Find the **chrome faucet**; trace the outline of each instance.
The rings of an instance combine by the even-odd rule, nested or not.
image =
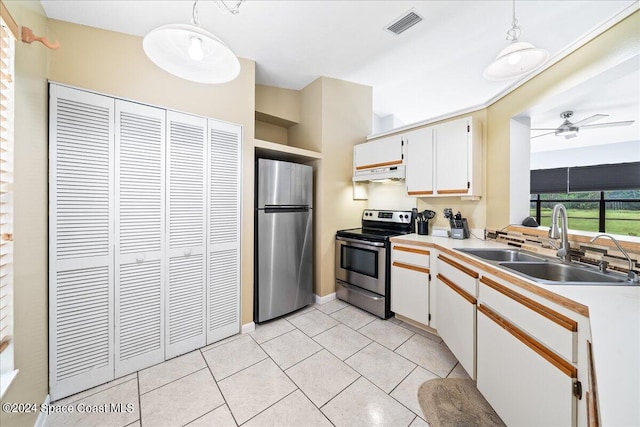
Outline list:
[[[629,266],[628,267],[629,271],[627,276],[630,281],[635,282],[639,282],[638,274],[633,270],[634,264],[632,260],[628,254],[621,246],[617,240],[613,236],[606,234],[598,234],[589,241],[592,243],[597,239],[601,237],[606,237],[612,240],[620,252],[627,258]]]
[[[570,261],[570,245],[568,239],[568,222],[566,209],[563,204],[555,204],[552,213],[551,226],[548,235],[550,239],[557,239],[561,237],[561,243],[556,255],[566,261]],[[561,235],[558,227],[558,215],[560,214],[562,222]]]

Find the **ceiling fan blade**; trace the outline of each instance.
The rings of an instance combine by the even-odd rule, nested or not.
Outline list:
[[[551,132],[545,133],[533,136],[530,138],[532,139],[548,135],[555,134],[556,130],[555,129]]]
[[[573,126],[582,126],[587,124],[601,119],[602,118],[607,117],[610,115],[602,114],[596,114],[594,115],[586,118],[577,122],[573,123]]]
[[[587,129],[591,128],[610,127],[625,126],[630,125],[636,121],[633,120],[629,120],[631,121],[611,122],[598,124],[594,124],[581,126],[581,128],[587,128]]]

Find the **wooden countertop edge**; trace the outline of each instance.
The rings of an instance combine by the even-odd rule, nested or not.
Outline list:
[[[391,243],[399,243],[434,248],[443,252],[448,255],[480,269],[501,279],[509,281],[509,283],[533,293],[570,310],[586,317],[590,317],[588,307],[574,301],[570,299],[538,286],[532,283],[491,265],[480,262],[457,251],[447,248],[431,242],[423,242],[407,239],[400,237],[392,237]]]

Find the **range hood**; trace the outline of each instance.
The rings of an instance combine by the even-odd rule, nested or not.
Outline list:
[[[353,180],[355,182],[372,181],[401,180],[405,179],[405,164],[400,164],[398,165],[387,166],[357,170],[354,171]]]

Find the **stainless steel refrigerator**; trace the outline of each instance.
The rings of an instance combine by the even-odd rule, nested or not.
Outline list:
[[[255,269],[254,318],[259,323],[290,313],[313,302],[313,223],[312,219],[313,187],[312,167],[294,163],[264,159],[258,159],[257,166],[256,198]]]

